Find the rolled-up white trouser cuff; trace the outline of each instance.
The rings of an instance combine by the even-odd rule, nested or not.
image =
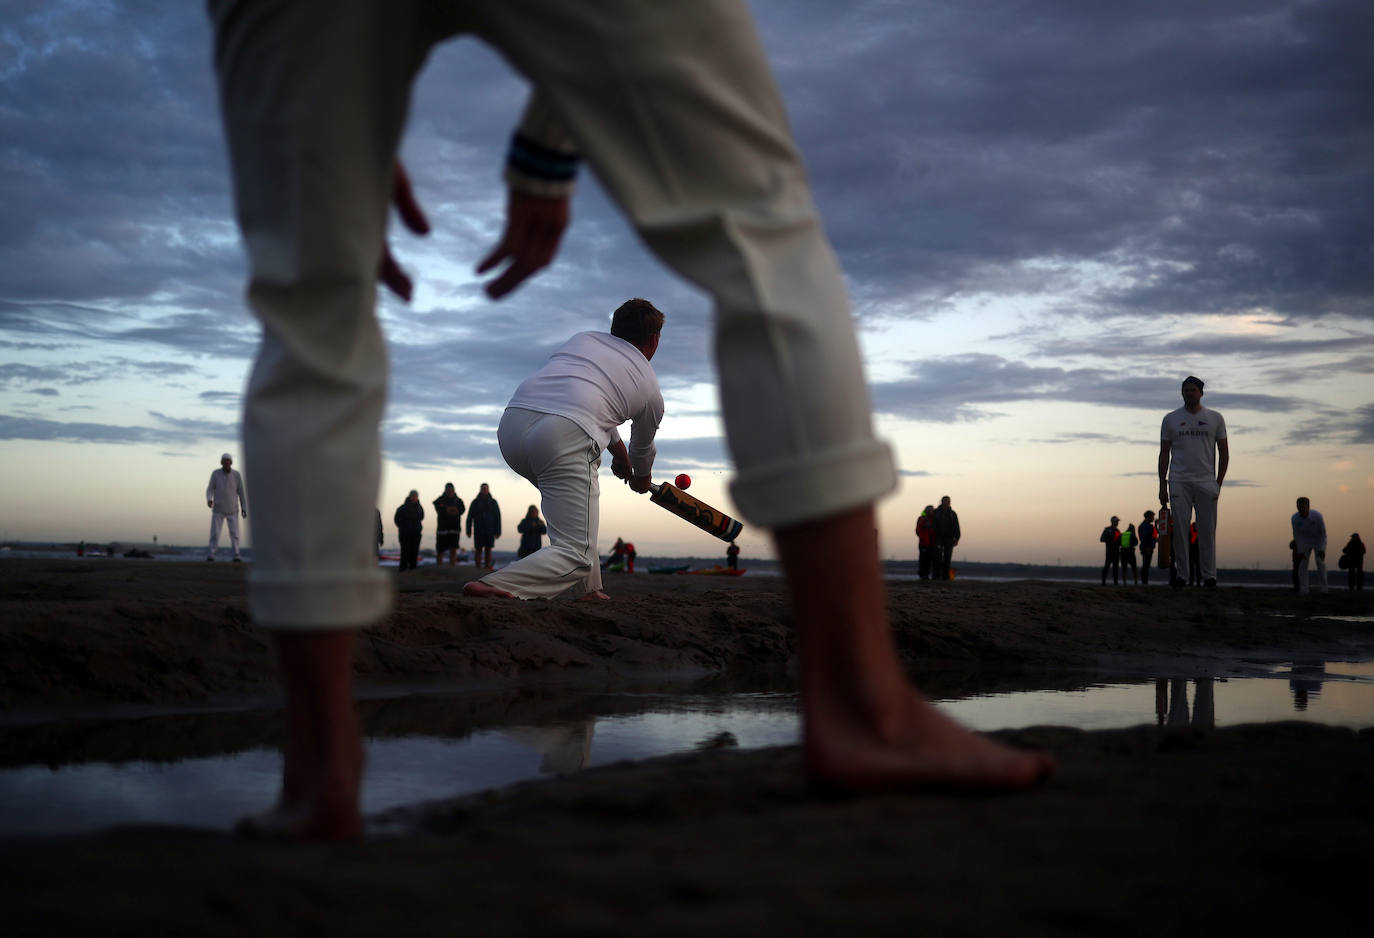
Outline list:
[[[743,517],[751,523],[771,528],[780,528],[828,517],[874,502],[896,488],[897,478],[890,446],[881,440],[872,439],[858,442],[823,453],[811,454],[803,461],[795,460],[742,469],[731,484],[731,493]]]
[[[268,629],[309,631],[359,628],[374,624],[390,612],[394,602],[394,578],[380,569],[361,571],[352,570],[332,575],[250,575],[250,610],[255,624]]]

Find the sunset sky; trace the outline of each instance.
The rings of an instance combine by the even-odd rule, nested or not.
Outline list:
[[[1284,567],[1294,498],[1305,493],[1326,516],[1336,551],[1353,530],[1374,537],[1374,55],[1374,6],[1363,0],[976,4],[770,0],[753,5],[828,227],[847,274],[880,432],[896,446],[902,487],[879,507],[884,555],[914,557],[913,522],[922,507],[949,494],[965,528],[962,560],[1088,563],[1099,560],[1098,533],[1113,513],[1134,521],[1155,503],[1159,424],[1190,372],[1208,382],[1204,403],[1225,414],[1233,461],[1220,506],[1219,565]],[[238,411],[258,331],[242,300],[244,262],[233,218],[202,3],[8,0],[0,30],[0,540],[204,541],[209,523],[202,492],[222,450],[233,452],[253,500],[254,468],[241,459]],[[667,401],[655,476],[691,473],[694,493],[732,513],[710,351],[710,304],[646,253],[590,175],[583,176],[558,263],[503,303],[487,302],[471,270],[500,233],[504,147],[528,90],[485,46],[466,38],[437,49],[419,83],[402,153],[436,230],[423,241],[394,231],[393,250],[418,281],[414,303],[380,302],[393,357],[380,506],[386,520],[412,487],[429,503],[451,480],[466,500],[488,481],[508,520],[500,548],[515,549],[514,524],[538,494],[500,461],[494,430],[510,391],[572,332],[608,328],[610,311],[629,296],[648,297],[668,315],[656,367]],[[604,469],[603,553],[619,534],[649,555],[723,554],[723,545],[630,493]],[[744,556],[769,554],[762,531],[746,527]]]

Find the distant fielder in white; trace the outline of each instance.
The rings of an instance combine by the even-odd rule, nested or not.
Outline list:
[[[206,561],[214,561],[222,525],[227,521],[234,562],[240,562],[240,542],[239,515],[247,519],[247,505],[246,490],[240,473],[232,468],[232,456],[225,452],[221,458],[221,469],[213,472],[206,490],[207,506],[213,510]]]
[[[1229,447],[1225,422],[1221,414],[1201,405],[1204,385],[1201,379],[1190,375],[1182,381],[1181,390],[1184,406],[1166,415],[1162,423],[1158,468],[1160,505],[1170,505],[1173,521],[1173,552],[1175,571],[1171,586],[1179,589],[1189,582],[1189,527],[1195,516],[1198,536],[1199,562],[1203,588],[1216,589],[1216,542],[1217,508],[1221,488],[1229,466]]]

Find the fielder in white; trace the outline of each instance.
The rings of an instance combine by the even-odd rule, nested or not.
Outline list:
[[[1319,592],[1327,592],[1327,577],[1325,557],[1327,546],[1327,532],[1322,513],[1310,508],[1310,500],[1306,497],[1299,497],[1296,502],[1297,511],[1291,516],[1291,525],[1296,552],[1302,555],[1298,579],[1299,593],[1304,594],[1309,593],[1309,560],[1315,555]]]
[[[1158,467],[1160,504],[1171,506],[1173,522],[1173,552],[1175,575],[1171,585],[1177,589],[1189,582],[1189,527],[1195,517],[1198,533],[1199,563],[1204,588],[1216,589],[1216,533],[1218,500],[1229,463],[1229,447],[1224,419],[1220,413],[1202,406],[1204,383],[1198,377],[1188,376],[1181,384],[1184,406],[1166,415],[1162,423]]]
[[[241,562],[239,516],[247,519],[247,503],[246,490],[240,473],[232,468],[232,457],[228,452],[221,456],[221,469],[213,472],[206,490],[207,505],[212,511],[211,525],[206,561],[214,561],[217,550],[221,528],[227,521],[234,561]]]
[[[509,402],[498,427],[498,442],[508,466],[539,489],[550,544],[465,587],[465,594],[525,599],[553,598],[572,588],[581,591],[581,598],[604,599],[597,545],[599,529],[599,471],[603,449],[612,453],[612,472],[640,493],[648,491],[655,454],[654,439],[665,409],[657,377],[650,364],[659,344],[664,315],[647,301],[635,298],[623,303],[614,313],[610,333],[585,332],[574,336],[557,350],[540,370],[520,384]],[[618,426],[633,420],[629,448],[619,436]]]

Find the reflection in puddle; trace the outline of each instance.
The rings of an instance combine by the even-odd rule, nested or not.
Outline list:
[[[458,736],[414,735],[370,738],[364,793],[366,813],[612,763],[728,744],[748,748],[794,744],[799,728],[794,694],[724,694],[716,696],[596,695],[604,703],[583,717],[478,730]],[[988,730],[1050,724],[1090,729],[1122,728],[1151,722],[1163,726],[1221,726],[1292,719],[1354,727],[1374,725],[1374,664],[1298,662],[1268,678],[1222,679],[1167,679],[1095,685],[1072,691],[1030,691],[942,701],[938,705],[973,728]],[[261,808],[275,797],[281,769],[280,755],[275,749],[253,748],[234,753],[172,762],[79,763],[55,769],[36,764],[0,771],[0,834],[52,834],[92,830],[112,825],[155,823],[227,829],[241,815]],[[445,698],[415,698],[414,706],[433,707]],[[387,704],[403,708],[405,698]]]

